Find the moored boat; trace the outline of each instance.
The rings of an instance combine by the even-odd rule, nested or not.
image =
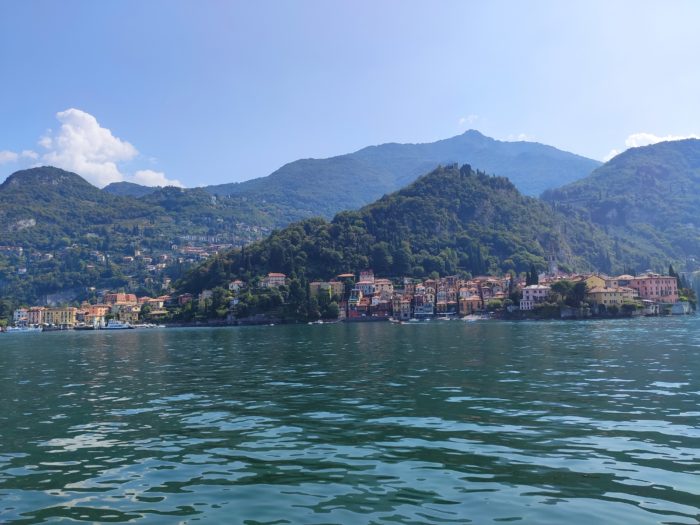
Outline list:
[[[41,327],[29,326],[11,326],[6,329],[7,333],[34,333],[43,331]]]
[[[115,330],[132,329],[134,328],[130,323],[117,320],[110,320],[106,326],[102,329],[109,330]]]

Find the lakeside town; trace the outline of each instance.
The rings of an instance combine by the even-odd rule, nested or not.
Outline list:
[[[420,280],[409,278],[395,280],[375,276],[373,270],[341,274],[332,280],[306,282],[306,300],[313,305],[309,319],[314,320],[356,322],[389,320],[399,322],[435,319],[469,319],[489,317],[511,319],[576,318],[688,314],[694,312],[695,298],[691,289],[681,287],[682,276],[647,272],[639,275],[563,274],[554,269],[548,273],[537,274],[534,270],[519,277],[513,275],[464,278],[449,276]],[[205,290],[196,295],[189,293],[151,297],[129,293],[105,291],[98,295],[95,303],[84,302],[79,305],[27,306],[15,309],[11,324],[5,331],[30,331],[120,329],[197,324],[258,324],[289,321],[277,313],[289,298],[290,278],[284,274],[273,272],[247,282],[240,280],[232,280],[226,289]],[[248,304],[251,298],[267,298],[263,311],[252,311]]]

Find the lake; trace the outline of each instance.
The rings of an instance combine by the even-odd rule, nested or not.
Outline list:
[[[700,520],[700,318],[693,317],[573,322],[434,322],[403,325],[384,323],[12,334],[0,334],[0,523],[80,522],[294,524],[534,523],[539,524],[698,524]]]

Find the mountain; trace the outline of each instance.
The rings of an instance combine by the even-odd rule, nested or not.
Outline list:
[[[258,239],[270,230],[263,226],[272,222],[265,213],[251,204],[228,198],[218,198],[200,189],[188,190],[173,187],[153,188],[153,192],[140,198],[114,195],[96,188],[76,174],[52,167],[41,167],[15,172],[0,185],[0,295],[28,302],[64,290],[83,290],[90,287],[133,287],[159,285],[164,277],[177,277],[182,270],[181,259],[194,261],[197,257],[182,253],[181,247],[191,245],[200,247],[202,253],[209,253],[219,245],[233,245]],[[170,267],[153,269],[153,264],[166,261]],[[142,255],[141,259],[133,259],[136,252]]]
[[[52,167],[42,167],[19,171],[9,176],[0,186],[0,227],[2,231],[0,238],[2,244],[24,241],[28,241],[28,246],[50,250],[64,244],[61,239],[85,234],[92,228],[115,225],[136,218],[151,220],[152,213],[148,207],[135,200],[106,194],[93,186],[76,174]]]
[[[432,143],[418,144],[386,144],[368,147],[353,153],[325,159],[303,159],[287,164],[268,176],[238,183],[209,186],[204,189],[213,194],[245,197],[254,202],[273,203],[288,211],[283,222],[318,215],[329,217],[342,210],[358,208],[408,184],[437,166],[455,163],[467,163],[485,172],[509,178],[526,195],[539,195],[542,191],[583,177],[599,166],[599,162],[533,142],[504,142],[487,137],[473,129],[461,135]]]
[[[542,197],[561,212],[593,223],[604,229],[615,242],[624,240],[634,246],[631,265],[639,269],[664,267],[671,258],[687,264],[688,270],[695,269],[700,258],[700,139],[687,139],[630,149],[615,157],[582,180],[546,192]]]
[[[134,197],[138,198],[152,193],[161,187],[153,187],[145,186],[129,182],[124,181],[112,183],[103,188],[103,191],[112,195]]]
[[[438,168],[405,188],[359,210],[339,213],[330,223],[320,218],[302,221],[272,233],[267,239],[212,259],[190,273],[181,284],[182,290],[195,291],[218,286],[235,277],[249,279],[271,272],[280,272],[308,279],[329,278],[338,274],[372,267],[378,275],[423,277],[435,271],[442,275],[468,272],[475,275],[490,272],[525,271],[534,266],[544,270],[548,254],[555,256],[561,266],[582,270],[610,265],[609,254],[611,243],[602,231],[581,220],[556,213],[548,204],[521,194],[509,180],[474,171],[469,165]]]

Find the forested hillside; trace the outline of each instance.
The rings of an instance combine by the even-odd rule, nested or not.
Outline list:
[[[694,270],[700,258],[700,140],[689,139],[680,141],[664,142],[649,146],[631,149],[617,156],[584,179],[545,193],[544,199],[565,215],[575,215],[582,220],[589,221],[603,229],[618,243],[626,242],[633,246],[632,261],[641,269],[657,267],[662,260],[679,260],[683,269]]]
[[[561,266],[580,270],[622,266],[623,261],[611,259],[612,244],[602,231],[586,222],[555,213],[548,205],[533,198],[521,195],[508,179],[477,172],[467,165],[460,168],[455,165],[439,168],[407,187],[357,211],[339,213],[331,222],[320,219],[302,221],[274,233],[267,239],[212,259],[189,274],[182,284],[183,289],[193,291],[216,286],[233,277],[249,278],[269,272],[281,272],[310,279],[328,278],[341,273],[371,267],[380,275],[424,277],[434,271],[442,275],[458,273],[478,274],[527,271],[533,266],[545,269],[547,254],[553,254]],[[618,247],[623,257],[629,247],[624,244]]]

